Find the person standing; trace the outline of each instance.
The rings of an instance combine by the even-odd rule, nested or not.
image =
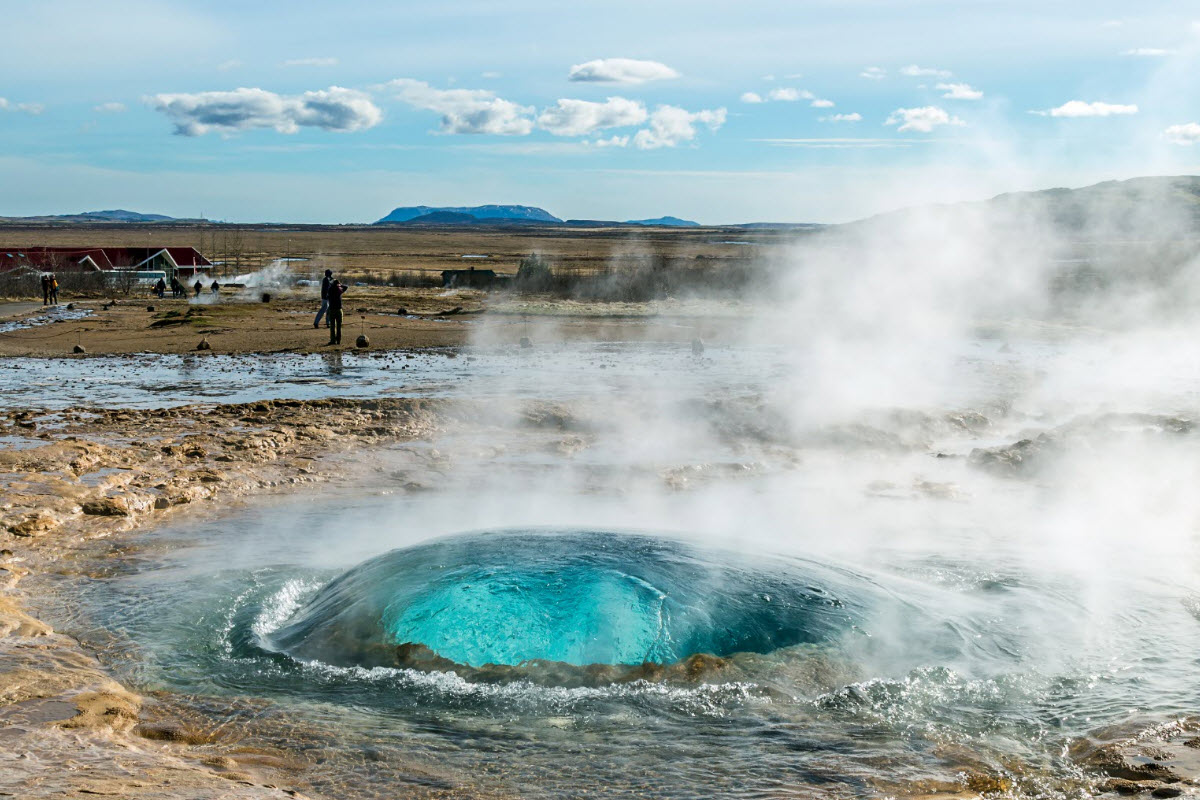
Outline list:
[[[341,341],[343,317],[343,307],[342,298],[347,286],[335,280],[330,283],[328,295],[328,316],[330,335],[330,345],[340,345]]]
[[[199,298],[203,287],[200,279],[198,277],[193,287],[195,293],[195,297]]]
[[[155,285],[155,291],[158,297],[161,299],[165,298],[166,283],[164,278],[160,277]]]
[[[59,285],[57,280],[55,274],[51,273],[49,277],[49,282],[50,304],[53,305],[58,305],[58,293]]]
[[[331,269],[326,269],[324,275],[321,285],[321,302],[320,307],[313,324],[315,329],[319,328],[322,317],[326,315],[329,310],[329,290],[330,286],[334,281]],[[329,327],[330,323],[329,317],[326,316],[326,326]]]
[[[48,273],[41,276],[41,287],[43,295],[43,305],[45,306],[49,305],[50,285],[50,281]]]

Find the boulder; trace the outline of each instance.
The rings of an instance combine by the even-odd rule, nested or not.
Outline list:
[[[103,497],[82,503],[82,514],[94,516],[129,516],[130,512],[128,505],[124,499],[119,497]]]

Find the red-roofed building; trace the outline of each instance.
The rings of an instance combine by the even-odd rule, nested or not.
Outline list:
[[[43,272],[64,271],[87,271],[110,272],[129,271],[144,272],[161,271],[169,277],[188,277],[211,270],[213,264],[193,247],[146,247],[126,248],[112,247],[90,248],[55,247],[11,248],[0,246],[0,273],[22,270]]]

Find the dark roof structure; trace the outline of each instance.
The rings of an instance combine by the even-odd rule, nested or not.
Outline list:
[[[52,247],[12,248],[0,246],[0,273],[23,269],[45,271],[104,271],[142,269],[151,264],[158,264],[189,272],[211,268],[212,262],[192,247]]]

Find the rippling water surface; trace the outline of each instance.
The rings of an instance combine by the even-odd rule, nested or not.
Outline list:
[[[620,370],[639,379],[620,400],[678,376],[681,388],[672,401],[645,400],[653,414],[637,415],[590,385],[574,385],[552,398],[586,413],[587,426],[476,432],[466,427],[376,453],[369,478],[168,526],[141,537],[137,554],[71,590],[74,603],[45,612],[91,645],[135,689],[162,690],[251,741],[286,747],[308,759],[313,790],[336,796],[393,797],[398,792],[556,797],[566,795],[694,797],[852,796],[914,793],[921,782],[981,773],[1009,780],[1016,795],[1082,797],[1088,780],[1066,754],[1071,741],[1109,723],[1161,721],[1200,709],[1196,505],[1190,488],[1200,477],[1188,386],[1159,381],[1121,408],[1110,407],[1103,368],[1072,377],[1055,369],[1051,344],[1005,352],[992,340],[966,347],[960,395],[936,406],[867,413],[807,427],[787,423],[772,400],[772,361],[733,351],[713,356],[711,373],[675,352],[624,357]],[[458,665],[414,664],[396,656],[402,644],[418,644]],[[533,395],[536,377],[480,354],[475,375],[515,372]],[[697,653],[721,657],[695,669],[669,668]],[[537,363],[569,372],[577,351]],[[621,668],[584,680],[578,670],[597,663]],[[586,356],[602,363],[615,351],[598,347]],[[502,390],[480,377],[479,391]]]

